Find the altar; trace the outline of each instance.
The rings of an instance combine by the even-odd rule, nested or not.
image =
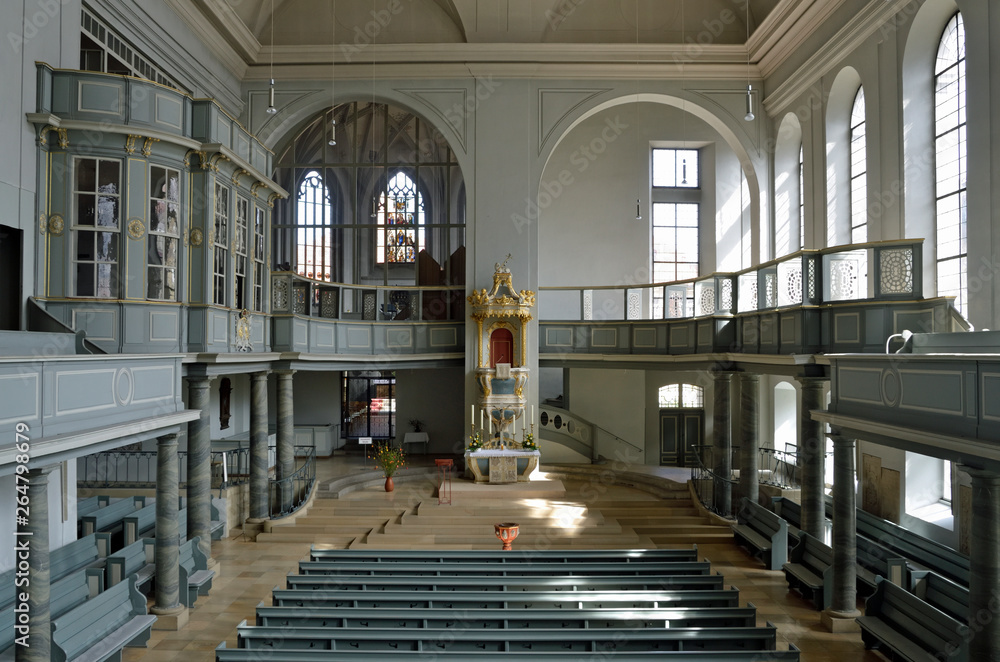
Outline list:
[[[526,482],[531,481],[531,476],[538,468],[540,453],[536,450],[526,450],[522,449],[512,450],[485,449],[465,452],[465,462],[467,471],[471,474],[476,483],[503,483]]]

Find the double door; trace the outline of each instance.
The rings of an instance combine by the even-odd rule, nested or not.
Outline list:
[[[660,466],[670,466],[689,467],[697,464],[696,455],[696,446],[702,443],[704,424],[704,409],[675,408],[677,409],[659,409],[660,445]]]

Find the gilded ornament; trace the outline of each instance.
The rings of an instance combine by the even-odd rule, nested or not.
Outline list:
[[[39,234],[44,235],[47,229],[47,224],[46,219],[44,214],[39,216],[38,225]]]
[[[55,214],[50,217],[48,224],[48,233],[54,236],[61,236],[65,226],[64,218],[60,214]]]
[[[129,237],[134,240],[140,240],[144,236],[145,230],[144,223],[139,218],[134,218],[129,220],[127,227]]]
[[[126,139],[124,148],[127,154],[132,155],[135,151],[135,144],[137,139],[141,137],[133,134],[129,134]]]
[[[148,157],[151,155],[152,148],[153,142],[159,142],[159,138],[145,138],[144,143],[142,150],[142,154]]]
[[[199,228],[193,228],[190,232],[190,245],[196,247],[201,245],[203,241],[203,231]]]

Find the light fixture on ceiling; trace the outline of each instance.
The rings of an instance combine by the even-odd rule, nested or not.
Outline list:
[[[275,19],[274,0],[271,0],[271,32],[270,55],[270,74],[269,97],[269,104],[266,110],[267,114],[272,115],[277,114],[277,109],[275,105],[275,83],[273,75],[274,34],[274,23]]]
[[[686,159],[682,159],[682,174],[681,185],[687,185],[687,180],[686,176],[687,170],[687,166]]]
[[[746,69],[747,79],[746,102],[746,113],[744,117],[744,121],[753,121],[755,117],[753,109],[753,93],[752,86],[750,82],[750,47],[749,43],[750,35],[750,4],[748,0],[746,4],[746,37],[747,60]]]
[[[336,110],[335,101],[335,71],[336,49],[335,44],[336,22],[336,0],[333,0],[331,8],[331,100],[331,134],[327,144],[331,146],[336,146]]]

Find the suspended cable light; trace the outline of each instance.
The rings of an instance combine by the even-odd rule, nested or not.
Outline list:
[[[747,56],[746,73],[747,77],[746,104],[746,113],[744,119],[749,122],[754,120],[755,116],[753,108],[753,93],[752,86],[750,82],[750,46],[749,42],[750,36],[750,4],[748,0],[746,4],[746,42]]]
[[[267,114],[273,115],[277,113],[277,109],[275,105],[275,83],[273,73],[274,39],[274,25],[275,19],[274,0],[271,0],[271,27],[270,60],[270,67],[269,104],[266,110]]]
[[[336,49],[335,45],[336,23],[336,0],[333,0],[331,8],[331,74],[331,135],[327,145],[336,146],[336,123],[335,84],[335,71]]]

